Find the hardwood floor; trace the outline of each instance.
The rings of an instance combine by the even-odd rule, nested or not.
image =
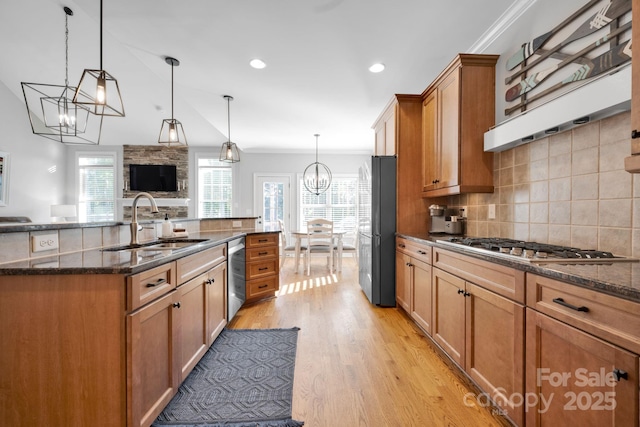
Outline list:
[[[342,273],[329,274],[323,259],[312,260],[311,276],[293,272],[293,260],[288,259],[281,270],[279,291],[276,298],[243,307],[230,324],[228,328],[279,328],[300,327],[293,393],[293,418],[305,422],[305,427],[346,426],[376,427],[381,426],[510,426],[506,420],[492,414],[491,409],[480,407],[473,398],[465,400],[466,393],[478,393],[475,389],[469,387],[446,364],[421,331],[401,309],[375,307],[370,304],[358,284],[358,269],[354,258],[344,258]]]

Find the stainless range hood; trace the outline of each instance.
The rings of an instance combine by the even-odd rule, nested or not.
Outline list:
[[[484,150],[494,152],[502,151],[548,136],[553,133],[565,131],[588,121],[594,121],[630,110],[631,98],[631,63],[618,67],[615,72],[589,81],[577,88],[564,94],[559,97],[502,122],[484,134]]]

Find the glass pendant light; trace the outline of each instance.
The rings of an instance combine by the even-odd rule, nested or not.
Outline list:
[[[227,100],[228,108],[228,141],[222,144],[219,160],[225,162],[232,163],[239,162],[240,158],[239,151],[235,143],[231,142],[230,133],[230,101],[234,99],[231,95],[227,95],[222,96]]]
[[[65,13],[65,80],[64,85],[44,84],[23,82],[21,83],[29,118],[33,133],[66,144],[80,144],[95,145],[99,144],[102,124],[102,117],[91,115],[87,107],[73,104],[73,95],[76,91],[76,87],[70,87],[68,81],[68,66],[69,36],[68,17],[73,15],[73,11],[66,6],[62,8]]]
[[[90,110],[94,115],[124,117],[125,115],[121,97],[117,80],[111,75],[103,69],[103,43],[102,39],[103,35],[103,2],[100,0],[100,69],[85,69],[74,95],[73,102],[78,105],[84,106]]]
[[[306,190],[313,194],[318,195],[328,190],[331,184],[332,176],[330,169],[325,164],[318,162],[318,140],[319,134],[313,134],[316,138],[316,161],[308,166],[305,170],[303,176],[303,183]]]
[[[167,145],[168,147],[175,146],[186,146],[187,142],[181,122],[175,119],[174,118],[174,67],[180,65],[180,63],[177,59],[170,57],[165,57],[165,62],[171,66],[171,119],[164,119],[162,125],[159,138],[158,143]]]

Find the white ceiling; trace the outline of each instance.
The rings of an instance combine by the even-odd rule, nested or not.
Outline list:
[[[458,52],[466,52],[516,0],[477,1],[387,0],[104,0],[103,68],[118,79],[127,117],[104,119],[101,145],[156,143],[162,120],[171,116],[171,67],[164,62],[165,55],[177,58],[182,64],[174,69],[174,117],[182,122],[190,146],[219,146],[227,137],[227,105],[223,95],[231,94],[231,138],[245,152],[307,152],[315,150],[315,133],[319,133],[320,152],[370,152],[373,144],[372,124],[394,93],[421,93]],[[64,85],[64,5],[75,12],[69,19],[69,83],[76,86],[84,68],[99,68],[99,0],[43,0],[0,1],[0,47],[4,57],[0,63],[0,80],[22,101],[21,81]],[[266,61],[267,68],[256,71],[247,64],[255,57]],[[372,74],[367,68],[377,61],[386,64],[385,72]],[[26,112],[24,126],[29,127]]]

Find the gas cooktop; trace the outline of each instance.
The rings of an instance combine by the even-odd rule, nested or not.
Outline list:
[[[528,242],[519,240],[500,238],[456,237],[436,241],[440,243],[456,246],[465,246],[469,249],[482,253],[489,253],[514,260],[538,264],[553,263],[590,264],[594,263],[605,264],[613,262],[638,262],[638,259],[615,255],[610,252],[588,249],[590,250],[533,242]]]

